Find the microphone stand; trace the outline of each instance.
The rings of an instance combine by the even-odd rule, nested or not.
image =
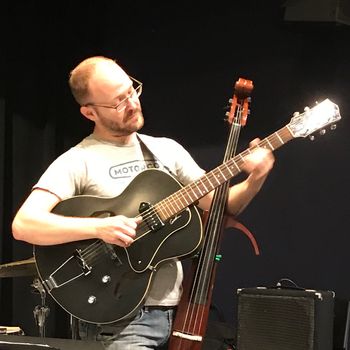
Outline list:
[[[37,278],[35,278],[32,285],[40,294],[41,298],[41,305],[39,305],[35,306],[34,311],[33,309],[34,318],[38,327],[39,327],[39,334],[41,338],[45,338],[45,331],[46,319],[48,316],[50,311],[49,307],[45,305],[46,293],[45,289],[42,284],[40,280]]]

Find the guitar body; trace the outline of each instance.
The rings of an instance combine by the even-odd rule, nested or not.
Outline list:
[[[195,254],[200,247],[202,236],[202,225],[200,216],[195,206],[192,205],[165,222],[162,227],[152,228],[144,222],[139,225],[134,243],[130,247],[126,248],[108,244],[100,240],[86,240],[51,246],[34,246],[34,252],[37,269],[40,277],[46,289],[55,300],[69,313],[81,320],[94,323],[109,323],[119,321],[136,313],[142,306],[151,284],[154,273],[162,263],[175,258],[181,259]],[[93,196],[76,196],[61,202],[51,211],[59,215],[81,217],[101,217],[117,215],[124,215],[130,217],[135,217],[139,215],[139,208],[141,203],[155,204],[177,191],[182,187],[176,179],[162,171],[153,169],[144,171],[133,180],[120,196],[112,198],[105,198]]]

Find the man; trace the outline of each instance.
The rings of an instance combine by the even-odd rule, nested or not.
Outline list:
[[[59,202],[73,196],[84,195],[94,195],[102,197],[114,197],[120,195],[138,173],[147,167],[156,167],[177,177],[178,181],[184,185],[194,181],[205,173],[195,162],[186,150],[175,141],[167,138],[158,138],[138,133],[144,122],[139,98],[142,88],[142,84],[130,76],[113,60],[105,57],[98,56],[88,58],[79,64],[70,74],[69,84],[74,97],[80,106],[80,112],[95,124],[93,133],[56,159],[41,177],[29,196],[20,208],[13,221],[13,234],[16,239],[37,245],[55,245],[63,243],[96,238],[110,244],[127,247],[133,244],[136,232],[140,219],[119,215],[108,217],[73,217],[54,214],[52,210]],[[104,340],[107,349],[157,349],[166,345],[171,330],[174,307],[178,304],[181,294],[182,270],[180,261],[171,261],[162,264],[156,273],[145,301],[145,305],[136,316],[126,318],[115,324],[95,325],[81,322],[80,333],[82,338]],[[274,163],[274,157],[268,149],[256,148],[245,160],[244,171],[249,174],[245,180],[229,189],[227,210],[230,215],[238,215],[259,191]],[[198,206],[209,210],[212,197],[211,192],[199,200]],[[145,148],[151,155],[145,156]],[[258,139],[251,143],[256,144]]]

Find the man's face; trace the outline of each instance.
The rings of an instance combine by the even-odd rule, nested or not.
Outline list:
[[[129,77],[119,66],[109,63],[99,65],[89,83],[90,98],[91,104],[88,108],[93,108],[95,116],[93,120],[97,129],[111,136],[126,136],[142,128],[144,120],[139,99],[132,80]]]

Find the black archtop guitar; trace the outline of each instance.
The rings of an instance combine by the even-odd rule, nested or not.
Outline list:
[[[183,187],[174,177],[160,170],[147,170],[136,176],[122,194],[114,198],[105,198],[85,195],[73,197],[57,204],[52,211],[60,215],[78,217],[103,217],[121,214],[130,217],[143,217],[138,227],[135,241],[130,247],[126,248],[108,244],[98,239],[81,241],[49,246],[34,246],[34,255],[38,274],[47,291],[61,307],[78,319],[93,323],[109,323],[119,321],[133,314],[142,307],[155,272],[161,263],[174,259],[181,259],[195,254],[200,247],[203,234],[201,218],[195,206],[196,202],[205,195],[241,172],[247,155],[252,152],[252,148],[248,148],[204,175],[194,182]],[[294,138],[311,136],[318,130],[323,131],[329,124],[332,129],[341,117],[337,105],[327,99],[312,108],[306,108],[302,114],[295,114],[288,124],[261,141],[256,147],[264,147],[273,151]]]

